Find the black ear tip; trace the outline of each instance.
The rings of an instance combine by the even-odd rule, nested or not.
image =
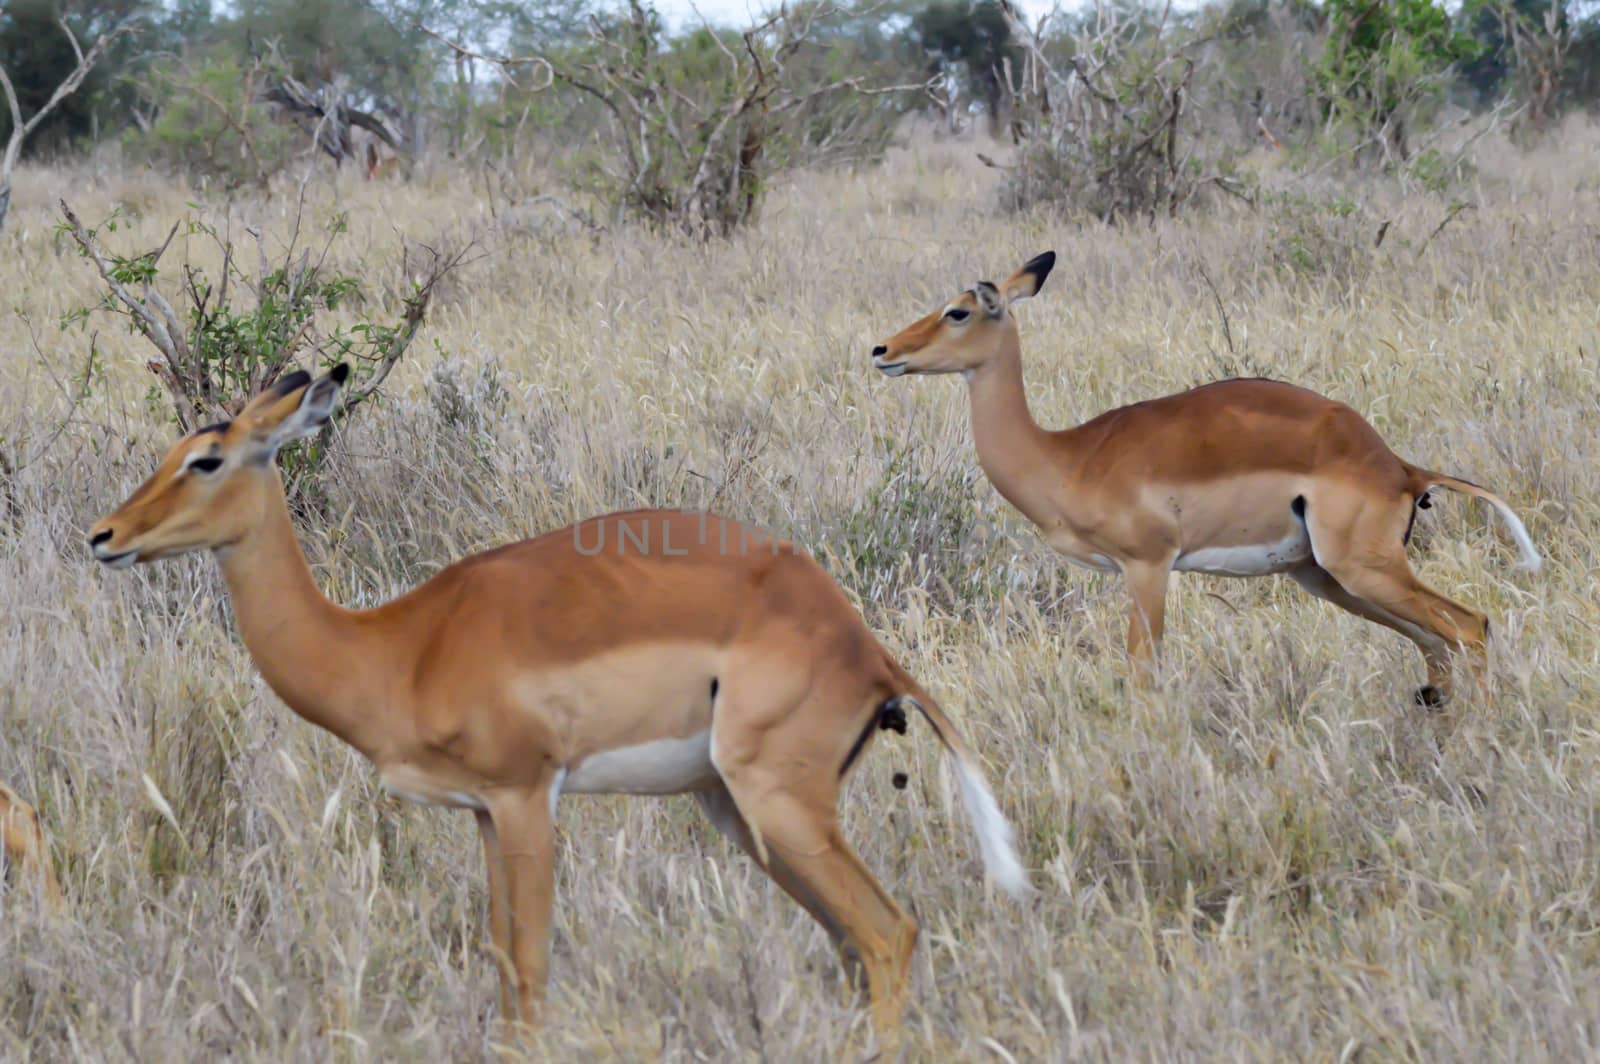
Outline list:
[[[1047,274],[1054,266],[1057,254],[1053,251],[1046,251],[1029,262],[1028,267],[1031,271]]]
[[[346,383],[350,375],[350,368],[348,364],[341,362],[333,367],[328,373],[328,377],[336,384],[342,386]]]

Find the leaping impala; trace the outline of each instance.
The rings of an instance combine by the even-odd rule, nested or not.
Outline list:
[[[1501,498],[1475,484],[1408,464],[1352,408],[1290,384],[1260,379],[1227,380],[1109,411],[1075,428],[1046,432],[1031,417],[1024,391],[1018,330],[1008,305],[1035,295],[1055,265],[1053,251],[1030,260],[999,286],[983,281],[872,349],[873,365],[887,375],[961,373],[968,385],[973,433],[981,467],[999,492],[1042,530],[1049,544],[1072,561],[1098,570],[1122,572],[1130,597],[1127,649],[1137,664],[1147,663],[1162,635],[1167,584],[1174,569],[1241,577],[1287,573],[1310,593],[1415,641],[1426,661],[1428,682],[1416,695],[1419,704],[1440,705],[1450,694],[1452,652],[1465,648],[1481,665],[1489,626],[1484,615],[1426,586],[1414,575],[1405,553],[1417,507],[1426,508],[1429,489],[1441,487],[1484,499],[1500,514],[1519,546],[1523,568],[1536,569],[1541,560],[1522,522]]]
[[[696,794],[712,822],[750,856],[830,933],[852,975],[865,975],[875,1022],[887,1035],[899,1024],[917,928],[847,845],[835,815],[843,777],[879,727],[903,726],[906,710],[919,710],[949,751],[987,870],[1014,893],[1026,887],[1007,824],[956,729],[917,683],[889,656],[824,569],[792,546],[724,518],[662,511],[616,514],[467,558],[383,607],[346,611],[321,596],[296,541],[274,457],[279,448],[326,425],[348,371],[343,365],[317,380],[297,372],[251,402],[235,419],[180,439],[150,478],[89,534],[93,555],[112,569],[207,549],[219,560],[244,643],[268,684],[298,715],[346,740],[374,763],[386,788],[418,802],[473,810],[480,828],[488,873],[491,937],[500,962],[502,1015],[532,1022],[545,989],[554,875],[554,816],[562,793]]]
[[[46,841],[36,810],[6,785],[0,783],[0,845],[8,864],[15,868],[17,885],[28,882],[42,889],[47,900],[58,910],[62,905],[60,889],[50,862]]]

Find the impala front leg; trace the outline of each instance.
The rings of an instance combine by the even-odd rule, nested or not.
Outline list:
[[[1130,600],[1127,652],[1134,669],[1136,681],[1142,683],[1149,679],[1154,666],[1154,657],[1163,633],[1166,593],[1171,571],[1171,559],[1160,562],[1126,562],[1122,568]]]
[[[489,917],[490,949],[500,983],[500,1013],[503,1020],[511,1022],[515,1017],[512,992],[514,972],[511,949],[511,929],[506,866],[493,818],[486,810],[475,813],[483,843],[489,899]]]
[[[509,930],[510,956],[515,975],[516,1014],[505,1019],[532,1027],[537,1025],[547,986],[550,924],[554,890],[554,834],[548,780],[536,787],[507,790],[490,801],[490,809],[505,871],[505,894],[509,904],[505,922]]]

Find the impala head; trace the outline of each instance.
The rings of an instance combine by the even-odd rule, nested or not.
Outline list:
[[[1014,332],[1015,325],[1009,313],[1009,305],[1037,294],[1055,263],[1055,252],[1045,252],[1029,261],[999,285],[982,281],[952,299],[942,309],[923,317],[872,349],[873,365],[889,377],[913,373],[932,374],[973,371],[985,363],[998,348],[997,340]]]
[[[286,376],[243,408],[234,420],[196,430],[171,448],[154,473],[120,507],[97,523],[88,534],[93,557],[114,569],[235,543],[257,525],[278,485],[273,459],[278,449],[290,441],[317,433],[330,419],[341,386],[349,376],[348,366],[342,363],[315,381],[303,371]]]

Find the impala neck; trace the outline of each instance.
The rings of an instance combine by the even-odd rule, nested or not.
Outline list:
[[[260,524],[239,541],[217,552],[242,639],[259,671],[276,694],[296,713],[372,757],[377,736],[369,712],[370,700],[362,689],[362,673],[373,659],[362,615],[328,602],[317,587],[296,538],[279,477],[271,470],[264,474],[270,481]]]
[[[1050,435],[1035,422],[1029,409],[1023,383],[1019,340],[1014,324],[1004,333],[999,350],[980,367],[967,373],[973,433],[981,467],[998,492],[1036,525],[1049,528],[1057,524],[1058,497],[1063,475]]]

